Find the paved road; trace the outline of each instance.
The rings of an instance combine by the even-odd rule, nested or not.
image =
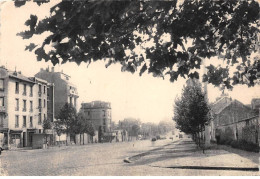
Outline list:
[[[71,146],[58,148],[58,147],[42,150],[30,150],[8,151],[4,151],[0,157],[0,163],[1,171],[0,175],[50,175],[137,175],[135,174],[149,175],[148,170],[141,170],[140,167],[136,167],[137,173],[133,173],[132,169],[127,164],[123,162],[124,158],[156,148],[172,142],[171,140],[163,140],[152,142],[148,140],[144,140],[144,141],[113,143],[93,144],[81,146]],[[144,166],[148,169],[152,167]]]
[[[59,147],[42,150],[31,150],[9,151],[4,151],[0,157],[0,175],[31,176],[37,175],[38,176],[44,175],[49,176],[63,175],[84,176],[91,176],[95,175],[102,176],[116,176],[148,175],[157,176],[168,175],[166,176],[175,175],[252,175],[256,173],[245,172],[229,171],[201,170],[179,169],[175,169],[160,167],[152,167],[151,163],[156,162],[151,156],[156,155],[155,158],[157,158],[161,155],[157,151],[163,151],[163,148],[180,148],[182,145],[182,141],[161,140],[154,142],[148,141],[127,142],[119,143],[113,143],[95,144],[80,146],[72,146],[57,148]],[[124,158],[142,153],[146,153],[151,150],[156,152],[150,152],[148,158],[140,159],[140,162],[137,161],[130,164],[123,162]]]

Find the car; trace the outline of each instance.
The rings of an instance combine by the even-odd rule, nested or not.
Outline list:
[[[157,140],[154,136],[151,140],[152,141],[156,141]]]

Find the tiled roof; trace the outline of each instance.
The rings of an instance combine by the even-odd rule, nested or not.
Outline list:
[[[9,77],[11,77],[22,80],[27,82],[34,83],[36,83],[29,78],[17,72],[9,71],[8,72]]]
[[[210,105],[211,109],[213,113],[214,114],[218,114],[228,106],[231,104],[231,99],[227,97],[224,97],[220,99],[214,103]]]

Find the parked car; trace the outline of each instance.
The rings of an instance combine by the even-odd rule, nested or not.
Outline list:
[[[157,140],[154,136],[151,140],[152,141],[156,141]]]

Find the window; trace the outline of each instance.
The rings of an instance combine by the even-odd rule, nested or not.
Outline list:
[[[0,127],[3,127],[4,123],[4,115],[1,115],[0,113]]]
[[[39,109],[42,107],[41,100],[42,99],[37,100],[39,101]]]
[[[70,103],[72,106],[72,97],[70,97]]]
[[[88,115],[90,115],[90,111],[88,111]]]
[[[30,101],[30,112],[33,112],[33,101]]]
[[[42,122],[41,113],[39,113],[38,120],[38,124],[41,124]]]
[[[42,85],[39,84],[39,94],[43,93],[42,92]]]
[[[46,106],[46,100],[44,98],[44,109]]]
[[[26,95],[26,84],[24,84],[23,91],[23,95]]]
[[[44,120],[46,120],[46,114],[44,114]]]
[[[15,128],[18,128],[19,126],[19,116],[17,114],[15,117]]]
[[[2,79],[0,79],[0,91],[4,91],[4,80]]]
[[[19,82],[16,82],[16,86],[15,91],[16,94],[19,94]]]
[[[34,117],[30,116],[30,127],[33,127],[33,118]]]
[[[44,95],[46,92],[46,86],[44,86]]]
[[[105,118],[105,113],[106,113],[104,109],[103,111],[103,115]]]
[[[26,116],[23,116],[23,127],[26,127]]]
[[[4,97],[0,97],[0,106],[4,106]]]
[[[15,99],[16,101],[16,105],[15,110],[18,111],[19,111],[19,99]]]
[[[33,86],[30,86],[30,95],[32,98],[33,94]]]
[[[23,111],[26,111],[26,100],[23,100]]]

